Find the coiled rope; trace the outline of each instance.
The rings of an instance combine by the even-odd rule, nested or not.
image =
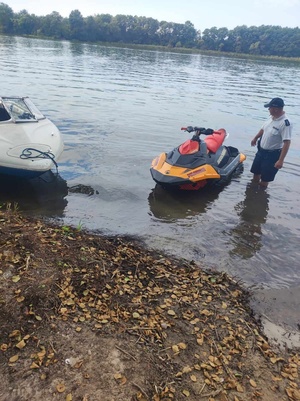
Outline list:
[[[56,161],[55,162],[55,157],[53,153],[49,152],[43,152],[37,149],[33,148],[24,148],[20,156],[21,159],[36,159],[40,158],[45,159],[49,159],[52,161],[56,168],[56,174],[58,174],[58,165]],[[35,155],[34,153],[35,151]]]

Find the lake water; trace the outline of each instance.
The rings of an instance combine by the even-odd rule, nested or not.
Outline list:
[[[59,162],[59,174],[68,187],[80,184],[90,186],[96,190],[92,196],[67,192],[66,188],[36,187],[29,189],[21,184],[14,190],[3,184],[0,198],[18,200],[21,209],[33,214],[59,217],[63,223],[100,231],[105,234],[137,235],[149,246],[180,257],[194,260],[204,267],[225,271],[240,280],[253,290],[253,305],[255,310],[269,320],[294,330],[298,330],[300,293],[300,184],[300,64],[290,62],[254,60],[129,49],[95,45],[0,36],[1,95],[29,96],[36,104],[61,130],[65,143],[65,150]],[[170,150],[190,137],[179,129],[188,125],[199,125],[212,128],[224,127],[230,133],[227,144],[237,147],[247,156],[243,173],[236,177],[225,187],[213,191],[177,197],[155,187],[149,171],[151,160],[159,153]],[[266,191],[259,191],[250,185],[251,175],[249,171],[255,152],[249,143],[269,114],[262,105],[277,95],[286,100],[286,111],[294,124],[292,145],[283,168]]]

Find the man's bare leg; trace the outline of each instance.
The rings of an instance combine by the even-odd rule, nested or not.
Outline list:
[[[268,182],[262,181],[259,182],[260,187],[265,188],[269,187],[268,186]]]
[[[253,177],[253,182],[258,183],[260,182],[261,176],[262,175],[258,175],[254,174]]]
[[[255,175],[254,173],[253,177],[252,182],[258,184],[262,188],[267,188],[268,186],[268,182],[262,181],[261,180],[261,175]]]

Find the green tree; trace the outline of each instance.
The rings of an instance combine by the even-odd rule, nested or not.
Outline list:
[[[177,42],[173,35],[174,28],[174,24],[172,22],[162,21],[159,23],[159,27],[157,31],[159,45],[166,46],[174,46]]]
[[[55,39],[62,39],[66,37],[67,32],[66,28],[67,28],[66,23],[64,23],[64,19],[58,12],[54,11],[50,14],[49,14],[42,18],[40,29],[40,33],[44,35],[45,36],[51,37]]]
[[[111,23],[113,18],[111,15],[107,14],[103,14],[99,15],[99,14],[94,17],[96,33],[96,40],[103,41],[103,42],[108,41],[110,41],[112,28]]]
[[[95,42],[97,39],[97,25],[95,20],[93,16],[88,16],[85,20],[85,40],[88,41]]]
[[[70,13],[69,18],[70,31],[71,39],[80,40],[84,40],[85,34],[84,35],[85,26],[83,17],[80,11],[78,10],[74,10]]]
[[[218,50],[218,42],[219,38],[218,33],[218,28],[216,27],[212,27],[212,28],[204,30],[202,36],[202,48],[208,50]]]
[[[15,14],[13,19],[14,27],[14,33],[19,34],[32,35],[36,35],[39,24],[38,18],[35,15],[29,14],[27,10],[21,10],[19,13]]]
[[[13,19],[14,15],[13,11],[8,5],[1,2],[0,5],[0,33],[12,33],[13,31]]]
[[[118,42],[122,42],[126,43],[127,29],[128,25],[127,20],[127,16],[125,15],[118,14],[112,18],[112,20],[110,24],[111,29],[110,32],[112,41]]]
[[[158,44],[158,40],[157,33],[159,27],[159,23],[157,19],[143,17],[139,17],[138,20],[138,25],[136,28],[136,35],[138,39],[138,43],[147,44]]]

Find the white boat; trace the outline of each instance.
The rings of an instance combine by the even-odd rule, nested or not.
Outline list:
[[[61,134],[57,127],[47,118],[41,113],[28,97],[0,97],[0,174],[11,175],[19,177],[30,178],[37,177],[50,170],[57,167],[57,161],[63,151],[64,146]]]

